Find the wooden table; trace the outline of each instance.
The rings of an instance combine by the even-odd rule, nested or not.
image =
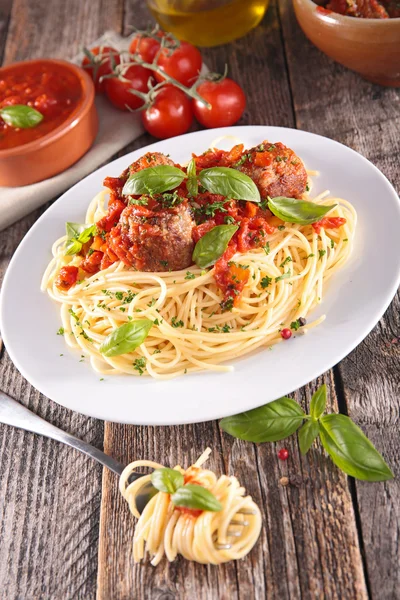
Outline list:
[[[17,372],[3,348],[0,365],[0,388],[51,422],[100,447],[122,461],[147,456],[165,464],[190,464],[208,444],[214,448],[211,466],[217,470],[236,474],[262,508],[264,524],[260,541],[246,559],[217,568],[201,566],[180,560],[157,567],[132,565],[131,552],[133,521],[118,491],[116,477],[82,455],[55,442],[4,426],[0,427],[0,596],[1,600],[93,599],[106,600],[187,598],[192,599],[337,599],[394,599],[400,597],[399,540],[400,518],[399,479],[385,483],[368,484],[349,479],[336,469],[318,446],[302,459],[295,436],[287,443],[291,458],[285,463],[277,459],[278,444],[255,445],[238,441],[220,432],[217,422],[175,427],[135,427],[102,422],[64,409],[36,392]],[[243,84],[249,102],[241,123],[296,127],[331,137],[362,153],[387,175],[394,185],[400,186],[400,92],[375,86],[327,59],[305,39],[295,20],[290,0],[274,1],[261,25],[247,36],[227,46],[203,51],[208,66],[220,72],[228,62],[232,77]],[[294,394],[296,399],[307,407],[313,390],[324,381],[328,385],[331,408],[348,414],[360,425],[399,476],[399,298],[363,343],[336,367]],[[127,34],[131,24],[143,28],[150,19],[142,0],[67,0],[2,0],[0,7],[0,55],[5,63],[40,56],[69,57],[109,28]],[[0,234],[1,270],[2,274],[19,242],[46,207],[42,208]],[[153,141],[146,134],[119,154],[123,154]],[[278,483],[286,475],[292,483],[285,488]]]

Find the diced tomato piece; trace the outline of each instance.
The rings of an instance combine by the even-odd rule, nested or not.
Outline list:
[[[197,509],[191,509],[186,507],[180,506],[176,506],[175,509],[176,510],[189,517],[196,518],[204,511]]]
[[[81,268],[89,274],[93,274],[99,271],[103,256],[103,252],[95,251],[86,257],[81,264]]]
[[[75,266],[69,265],[61,268],[58,275],[55,283],[58,288],[64,291],[68,291],[76,282],[78,278],[78,268]]]
[[[322,228],[327,229],[335,229],[340,227],[346,223],[346,219],[339,217],[325,217],[318,221],[312,224],[312,226],[316,233],[319,234]]]
[[[126,207],[125,203],[120,200],[112,194],[109,203],[107,215],[98,221],[96,225],[98,229],[108,232],[118,223],[120,216],[122,212]]]
[[[242,292],[249,279],[249,269],[242,267],[230,260],[237,251],[236,242],[231,242],[223,256],[216,262],[214,276],[217,284],[224,294],[224,303],[231,298],[233,305],[236,305],[240,299]]]
[[[255,152],[253,155],[253,162],[255,166],[263,167],[271,165],[275,157],[273,156],[272,156],[271,152]]]

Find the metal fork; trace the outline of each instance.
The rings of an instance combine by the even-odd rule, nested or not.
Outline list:
[[[64,431],[49,423],[3,392],[0,391],[0,422],[5,424],[23,429],[27,431],[39,434],[63,443],[80,451],[96,460],[119,476],[120,476],[125,467],[113,458],[90,444]],[[136,498],[136,505],[140,514],[148,502],[154,495],[157,491],[149,481],[141,489]],[[140,473],[132,473],[129,480],[131,483],[144,475]],[[230,524],[246,526],[249,525],[247,521],[232,520]],[[230,544],[220,545],[216,544],[221,549],[229,548]],[[232,531],[229,535],[233,537],[237,537],[237,531]],[[250,514],[250,512],[243,509],[242,514]]]

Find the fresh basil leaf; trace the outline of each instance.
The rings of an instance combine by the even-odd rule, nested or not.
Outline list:
[[[67,222],[66,225],[67,242],[65,248],[65,255],[71,255],[76,254],[82,250],[82,244],[87,242],[95,235],[96,231],[96,224],[88,227],[84,224],[75,223],[71,222]]]
[[[224,167],[214,167],[200,171],[198,177],[202,186],[211,193],[222,195],[228,198],[239,200],[246,200],[259,203],[261,199],[259,191],[255,183],[250,177],[235,169]]]
[[[209,511],[214,512],[218,512],[222,510],[222,505],[210,491],[199,485],[193,484],[188,484],[179,488],[171,497],[171,501],[177,506],[181,506],[193,509]]]
[[[194,158],[192,158],[187,167],[187,174],[188,178],[186,183],[187,187],[188,193],[193,197],[197,196],[198,192],[198,182],[197,177],[196,164]]]
[[[151,476],[151,480],[153,485],[157,490],[171,494],[175,493],[180,487],[184,485],[184,478],[182,474],[178,471],[174,469],[166,468],[160,468],[155,470],[154,470]]]
[[[66,233],[68,240],[73,239],[78,239],[80,235],[84,232],[86,228],[86,224],[82,224],[71,222],[66,222]]]
[[[80,252],[82,248],[82,244],[77,240],[75,239],[71,239],[69,240],[68,240],[65,246],[65,255],[72,255],[76,254]]]
[[[10,106],[7,106],[0,109],[0,115],[7,125],[17,128],[32,128],[38,125],[44,118],[40,112],[33,108],[25,105],[14,105]]]
[[[83,244],[87,242],[95,235],[96,231],[96,225],[93,225],[86,228],[80,233],[77,240]]]
[[[258,408],[233,416],[225,418],[220,421],[220,427],[229,434],[240,439],[257,443],[270,441],[273,442],[281,440],[293,434],[301,425],[306,415],[300,406],[293,400],[287,397],[283,397],[277,400]]]
[[[106,337],[99,349],[102,354],[107,357],[112,357],[131,352],[137,348],[146,338],[153,324],[153,321],[146,319],[140,319],[123,324]]]
[[[234,233],[238,230],[238,226],[232,225],[219,225],[209,231],[197,242],[193,252],[192,259],[200,268],[206,268],[214,264],[224,253]]]
[[[124,186],[122,192],[123,195],[136,195],[160,193],[175,189],[186,178],[186,174],[180,169],[176,167],[168,165],[158,165],[153,167],[149,167],[136,172],[129,177]]]
[[[327,389],[324,383],[313,395],[311,400],[310,407],[310,413],[311,417],[315,420],[319,419],[325,411],[327,395]]]
[[[328,206],[319,205],[313,202],[298,200],[294,198],[278,197],[273,198],[268,198],[268,207],[272,213],[283,221],[286,222],[301,224],[305,225],[313,223],[319,220],[334,208],[336,204]]]
[[[308,451],[317,437],[320,429],[319,422],[315,421],[309,420],[302,426],[298,433],[300,450],[304,456]]]
[[[348,416],[340,414],[330,414],[323,416],[320,420],[320,437],[322,444],[336,466],[349,475],[361,480],[372,481],[383,481],[393,478],[393,473],[385,462],[383,458],[364,434],[361,430]]]

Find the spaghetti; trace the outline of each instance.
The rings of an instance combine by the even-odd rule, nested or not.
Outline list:
[[[172,504],[169,493],[159,492],[149,501],[141,515],[137,509],[135,499],[141,488],[150,479],[151,475],[144,476],[132,483],[128,484],[131,473],[140,467],[163,468],[160,464],[150,461],[136,461],[126,467],[120,478],[120,491],[128,503],[132,513],[138,520],[135,529],[133,544],[133,555],[135,562],[140,562],[148,553],[154,566],[160,562],[164,555],[170,561],[174,561],[178,554],[189,560],[205,564],[219,564],[244,557],[253,547],[259,536],[262,522],[259,509],[250,496],[245,496],[245,491],[236,478],[223,475],[217,478],[214,472],[200,468],[212,450],[207,449],[190,469],[184,470],[177,465],[175,469],[182,473],[186,481],[200,485],[209,490],[222,505],[222,510],[218,512],[200,511],[182,510]]]
[[[53,257],[43,277],[42,287],[60,306],[65,341],[70,347],[78,349],[90,358],[92,368],[100,374],[147,374],[157,379],[170,379],[187,373],[204,370],[226,372],[234,369],[229,363],[260,348],[267,348],[282,341],[282,331],[300,318],[305,319],[315,306],[321,303],[327,282],[344,264],[351,254],[357,216],[349,201],[331,197],[325,192],[311,200],[318,205],[337,203],[328,216],[346,223],[337,228],[316,228],[311,225],[284,223],[269,234],[265,246],[235,254],[231,260],[237,268],[246,271],[247,282],[237,303],[230,312],[221,312],[221,292],[215,279],[215,268],[201,269],[195,265],[179,271],[150,272],[134,270],[119,260],[79,282],[65,292],[56,285],[57,275],[64,265],[80,265],[81,256],[65,256],[66,236],[57,240],[52,249]],[[99,349],[104,340],[118,327],[136,319],[149,319],[154,323],[144,342],[132,352],[111,357],[104,356]],[[86,224],[90,226],[105,217],[108,192],[104,189],[93,199],[87,211]],[[301,329],[301,334],[323,322],[322,316]],[[301,198],[309,199],[306,192]]]

